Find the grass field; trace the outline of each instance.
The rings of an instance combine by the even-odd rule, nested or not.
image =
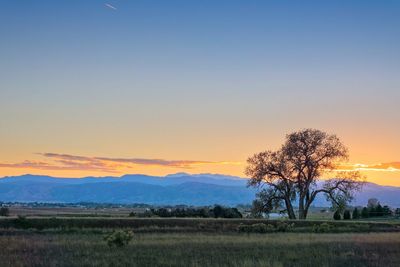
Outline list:
[[[302,233],[244,234],[231,234],[161,233],[134,234],[134,238],[130,244],[123,248],[108,247],[103,239],[104,233],[87,231],[69,234],[54,232],[45,232],[39,233],[27,230],[9,230],[1,232],[0,241],[0,258],[1,266],[387,266],[400,266],[400,233],[378,233],[324,234]]]
[[[27,217],[14,215],[0,218],[0,266],[216,266],[383,266],[387,267],[400,266],[400,223],[396,221],[341,221],[323,220],[289,221],[257,219],[172,218],[134,218],[117,216],[95,217],[81,213],[74,216],[74,210],[65,210],[63,215],[46,212],[44,217],[40,212],[33,210]],[[134,232],[133,238],[129,244],[123,247],[109,247],[104,237],[117,230],[130,230]],[[267,229],[267,232],[254,232],[260,225]],[[282,223],[289,227],[281,229]],[[242,227],[251,231],[241,231]]]
[[[313,232],[315,227],[325,224],[329,225],[327,232],[337,233],[350,232],[400,232],[400,224],[395,222],[351,221],[324,221],[320,220],[290,221],[255,219],[223,219],[201,218],[120,218],[105,217],[103,218],[98,217],[94,218],[90,217],[50,217],[46,218],[40,217],[20,217],[16,218],[4,218],[0,219],[0,229],[29,229],[41,231],[49,229],[53,229],[65,232],[71,232],[78,231],[82,229],[133,229],[137,232],[192,232],[196,233],[201,232],[234,233],[238,232],[240,225],[245,225],[264,224],[276,227],[282,223],[288,226],[287,232]]]

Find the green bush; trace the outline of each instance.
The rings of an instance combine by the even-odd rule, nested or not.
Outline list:
[[[275,231],[275,227],[274,226],[270,224],[259,223],[257,224],[253,224],[252,227],[252,232],[259,233],[264,233],[273,232]]]
[[[16,220],[15,218],[15,224],[18,228],[29,229],[27,228],[32,228],[31,222],[24,216],[20,215],[19,214]]]
[[[334,220],[341,220],[341,215],[339,211],[335,211],[334,215],[333,216]]]
[[[241,224],[238,226],[238,230],[239,232],[254,233],[266,233],[275,232],[276,230],[276,229],[273,225],[269,224],[260,223],[256,223],[256,224],[249,225]]]
[[[109,247],[114,247],[112,246],[118,247],[122,247],[126,245],[131,241],[133,237],[133,233],[132,231],[122,230],[118,230],[113,232],[104,238],[107,243]]]
[[[285,232],[292,229],[293,227],[294,229],[294,223],[290,224],[285,222],[278,221],[280,222],[277,222],[276,227],[277,231],[280,232]]]
[[[364,207],[361,212],[361,217],[364,218],[368,218],[369,216],[369,212],[368,208]]]
[[[9,208],[5,207],[1,207],[0,210],[0,216],[9,216]]]
[[[351,219],[351,215],[349,210],[345,210],[343,217],[344,220],[350,220]]]
[[[353,211],[352,218],[355,219],[360,219],[361,215],[357,208],[356,207]]]
[[[251,227],[252,232],[259,233],[265,233],[267,232],[267,228],[266,224],[262,223],[257,223],[259,224],[253,224]]]
[[[331,224],[327,223],[323,223],[318,225],[316,224],[315,223],[312,229],[313,232],[318,233],[324,233],[331,232],[333,230],[333,226]]]
[[[242,224],[242,223],[238,225],[238,232],[246,232],[246,233],[250,232],[251,225],[250,227],[250,225]]]
[[[138,214],[138,217],[147,218],[153,217],[154,215],[152,211],[150,210],[146,210],[145,212],[141,213]]]

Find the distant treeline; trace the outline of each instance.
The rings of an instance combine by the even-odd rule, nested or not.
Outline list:
[[[342,214],[338,211],[336,211],[332,217],[336,220],[340,220],[343,218],[345,220],[356,219],[374,218],[379,217],[400,216],[400,207],[395,210],[391,209],[388,205],[382,206],[378,203],[377,205],[370,205],[366,207],[360,208],[355,207],[351,214],[349,210],[345,210],[342,218]]]
[[[241,218],[243,217],[237,208],[224,207],[220,205],[216,205],[212,207],[205,207],[197,208],[191,207],[183,208],[185,207],[179,208],[154,208],[148,209],[143,213],[137,213],[131,212],[130,216],[132,217],[136,216],[141,217],[161,217],[165,218],[170,217],[179,217],[184,218],[182,217],[203,218]]]
[[[71,207],[98,208],[122,208],[120,207],[129,208],[148,208],[153,207],[153,206],[149,204],[139,203],[125,204],[113,203],[105,203],[87,202],[65,203],[61,203],[53,202],[55,203],[45,202],[1,202],[0,200],[0,206],[4,206],[11,207],[15,206],[30,207],[37,207],[56,208]]]
[[[45,202],[4,202],[0,201],[0,206],[11,207],[15,206],[30,207],[41,207],[56,208],[71,207],[98,208],[96,209],[105,208],[145,208],[149,209],[152,208],[157,209],[161,208],[174,209],[179,208],[183,209],[196,208],[201,208],[204,206],[180,205],[156,205],[141,203],[122,204],[120,203],[107,203],[87,202],[65,203],[61,203],[53,202],[55,203]],[[236,208],[245,210],[251,208],[251,204],[240,204],[235,206]]]
[[[379,204],[375,206],[363,207],[359,212],[357,208],[354,209],[353,214],[353,218],[357,219],[358,218],[365,218],[376,217],[391,216],[395,213],[396,215],[400,215],[400,209],[396,209],[394,213],[391,208],[388,206],[382,206]]]

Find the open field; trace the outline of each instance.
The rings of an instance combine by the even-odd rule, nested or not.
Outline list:
[[[24,209],[14,209],[10,217],[0,217],[0,266],[386,266],[400,266],[400,223],[396,221],[353,221],[311,220],[297,221],[254,219],[175,218],[133,218],[127,216],[127,210],[104,210],[104,218],[99,214],[92,215],[92,209],[88,214],[83,210],[74,208],[60,209]],[[133,238],[128,245],[121,247],[109,247],[104,238],[117,230],[126,230],[133,231]]]
[[[306,221],[284,222],[288,227],[281,232],[279,225],[283,222],[275,220],[233,219],[139,218],[56,217],[52,218],[34,217],[0,218],[0,258],[1,266],[173,266],[343,266],[400,266],[400,225],[396,223],[358,222]],[[109,247],[104,239],[108,234],[121,229],[134,231],[133,241],[124,247]],[[271,226],[275,232],[262,233],[240,232],[240,228],[261,225]],[[319,226],[330,224],[326,233],[314,233]]]
[[[37,233],[30,231],[13,231],[3,231],[0,237],[0,261],[2,266],[153,266],[387,266],[400,266],[400,233],[382,233],[320,234],[298,233],[251,234],[239,234],[159,233],[135,234],[131,243],[124,248],[108,247],[103,239],[104,233],[84,232],[68,234],[57,232],[47,232]]]
[[[119,207],[116,205],[113,207],[104,207],[98,206],[94,207],[76,206],[69,205],[63,206],[46,206],[18,205],[13,205],[9,207],[10,212],[10,216],[15,216],[20,215],[24,216],[47,217],[59,216],[68,217],[124,217],[128,216],[130,212],[135,212],[137,213],[144,212],[145,208],[135,208],[123,206]]]
[[[274,227],[283,226],[286,228],[278,231],[297,232],[315,232],[315,227],[322,226],[327,226],[327,229],[322,229],[326,232],[338,233],[349,232],[400,232],[400,224],[395,222],[351,221],[331,221],[315,220],[291,221],[256,219],[224,219],[202,218],[116,218],[106,217],[102,218],[98,217],[94,218],[90,217],[19,217],[15,218],[4,218],[0,219],[0,229],[29,229],[38,231],[49,230],[58,230],[66,232],[72,232],[84,229],[133,229],[137,232],[192,232],[196,233],[200,232],[237,233],[241,226],[264,225],[270,225]]]

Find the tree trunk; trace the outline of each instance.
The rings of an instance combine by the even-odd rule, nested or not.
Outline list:
[[[285,202],[288,215],[289,219],[294,220],[296,219],[296,216],[294,212],[293,207],[291,203],[290,199],[285,199]]]
[[[304,211],[304,219],[308,218],[307,217],[308,211],[308,206]]]
[[[308,212],[310,206],[314,199],[313,197],[311,198],[310,198],[306,201],[303,213],[304,215],[304,219],[306,219]]]
[[[306,215],[304,207],[304,196],[301,195],[299,198],[299,218],[300,220],[304,220],[306,219]]]

